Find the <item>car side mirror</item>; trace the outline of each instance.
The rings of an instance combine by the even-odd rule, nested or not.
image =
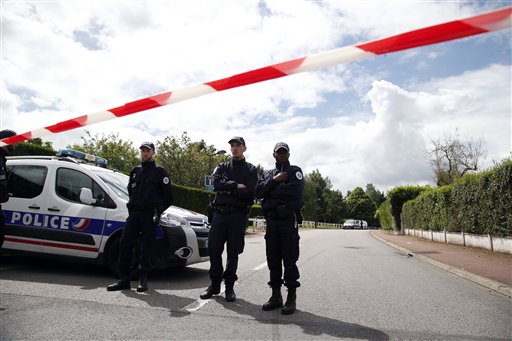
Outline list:
[[[88,205],[92,205],[96,204],[96,199],[94,199],[92,193],[91,189],[87,188],[81,188],[80,191],[79,198],[81,203]]]

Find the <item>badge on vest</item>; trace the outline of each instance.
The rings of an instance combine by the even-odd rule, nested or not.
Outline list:
[[[302,180],[303,178],[303,176],[301,172],[297,171],[296,174],[296,176],[298,180]]]

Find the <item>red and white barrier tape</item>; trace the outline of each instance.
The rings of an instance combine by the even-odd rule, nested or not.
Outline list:
[[[3,146],[69,130],[120,117],[212,93],[303,72],[343,63],[364,59],[374,56],[447,41],[498,30],[511,27],[512,6],[503,9],[480,15],[428,27],[361,44],[335,49],[314,55],[284,62],[238,74],[225,78],[173,91],[167,92],[130,102],[118,107],[63,121],[56,124],[0,140],[0,146]]]

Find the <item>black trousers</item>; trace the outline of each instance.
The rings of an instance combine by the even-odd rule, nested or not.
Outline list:
[[[5,217],[2,210],[0,208],[0,249],[2,246],[4,241],[5,235]]]
[[[152,265],[151,262],[153,245],[156,237],[156,228],[157,224],[154,220],[155,210],[145,210],[143,211],[132,211],[129,216],[120,241],[120,256],[119,260],[120,272],[122,277],[130,277],[132,260],[132,250],[140,238],[140,250],[139,265],[141,275],[147,275],[151,270]]]
[[[280,286],[283,282],[287,288],[296,288],[300,286],[298,280],[300,276],[296,263],[299,257],[299,238],[298,229],[295,223],[295,218],[293,215],[284,219],[271,218],[266,219],[267,224],[265,237],[266,243],[266,250],[267,264],[270,271],[270,280],[268,283],[271,287]],[[283,265],[284,267],[284,278],[283,275]]]
[[[243,252],[245,243],[244,239],[247,222],[246,210],[227,213],[214,212],[211,228],[208,241],[208,246],[210,261],[210,268],[209,273],[211,281],[213,285],[219,285],[224,277],[225,283],[234,283],[238,278],[236,273],[238,264],[238,256]],[[227,256],[226,268],[224,270],[222,262],[222,254],[224,250],[224,244],[226,244]]]

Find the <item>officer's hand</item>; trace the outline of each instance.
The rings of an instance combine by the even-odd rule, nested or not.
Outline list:
[[[280,183],[280,182],[284,182],[288,180],[288,173],[286,172],[282,172],[273,177],[273,179],[274,181]]]
[[[243,184],[237,184],[237,188],[240,189],[245,189],[248,187]]]

